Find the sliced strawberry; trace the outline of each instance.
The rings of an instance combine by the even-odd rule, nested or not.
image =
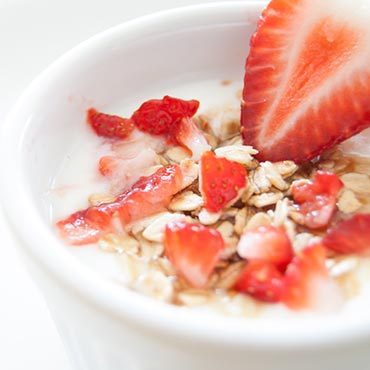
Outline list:
[[[56,223],[57,228],[61,237],[69,243],[73,245],[82,245],[96,242],[102,236],[106,233],[110,232],[112,229],[111,220],[112,222],[111,212],[103,207],[93,207],[73,213],[67,218]]]
[[[245,144],[254,146],[259,151],[258,159],[271,161],[290,160],[301,162],[315,157],[325,149],[329,148],[370,126],[369,96],[370,92],[370,66],[369,62],[370,50],[370,10],[359,2],[327,0],[272,0],[264,11],[250,45],[250,51],[246,63],[242,108],[242,135]]]
[[[214,153],[210,151],[206,151],[202,156],[200,160],[200,185],[199,183],[200,190],[204,199],[204,207],[210,212],[216,213],[220,211],[239,195],[239,191],[245,187],[247,183],[247,173],[245,168],[239,163],[223,158],[216,157]]]
[[[172,198],[172,196],[181,190],[183,185],[183,178],[182,169],[177,165],[169,165],[159,169],[153,175],[140,178],[132,187],[130,191],[119,196],[117,200],[122,206],[118,210],[121,222],[124,225],[128,223],[153,214],[164,210],[169,204]]]
[[[160,169],[153,175],[141,178],[129,189],[120,194],[113,202],[105,203],[76,212],[55,224],[61,236],[71,244],[80,245],[97,242],[101,236],[113,230],[113,219],[114,215],[118,215],[123,225],[158,212],[165,210],[171,200],[173,195],[182,189],[182,169],[176,165],[170,165]]]
[[[111,138],[124,139],[128,137],[135,128],[134,123],[131,119],[123,118],[115,115],[111,115],[99,112],[95,108],[90,108],[87,112],[87,121],[94,130],[98,136],[102,136],[104,137]]]
[[[280,300],[293,309],[310,309],[327,312],[336,310],[343,302],[343,295],[341,290],[337,283],[330,277],[325,264],[326,257],[325,252],[325,248],[319,244],[314,244],[306,247],[299,252],[288,267],[285,274],[284,283],[284,289]]]
[[[234,287],[235,290],[249,295],[261,301],[273,303],[280,301],[284,286],[283,275],[274,264],[263,261],[250,261],[242,271]]]
[[[322,242],[324,246],[340,254],[355,254],[367,256],[370,256],[370,214],[358,214],[349,219],[341,222],[336,225],[336,226],[329,230],[327,234],[323,237]]]
[[[303,217],[304,225],[312,229],[322,228],[328,225],[332,218],[336,210],[337,195],[343,186],[343,184],[337,175],[333,173],[324,171],[317,171],[312,182],[297,182],[293,183],[292,194],[294,201],[298,204],[298,208]]]
[[[203,153],[210,150],[211,148],[207,141],[205,137],[190,118],[183,118],[179,123],[174,129],[174,136],[177,142],[182,146],[189,150],[192,154],[191,159],[198,161]]]
[[[196,288],[201,288],[206,284],[216,265],[225,246],[221,234],[215,229],[209,228],[200,224],[191,224],[180,221],[169,223],[166,227],[164,237],[164,244],[166,253],[177,272],[190,284]]]
[[[280,271],[284,271],[286,267],[293,257],[293,249],[289,238],[285,230],[281,227],[277,227],[272,225],[260,226],[255,229],[247,231],[244,233],[239,241],[237,248],[238,253],[241,257],[251,261],[257,260],[271,263],[277,267]]]
[[[134,122],[137,128],[138,128],[142,131],[147,132],[153,135],[165,135],[170,142],[176,143],[176,139],[173,133],[173,131],[183,118],[192,117],[198,109],[200,103],[196,100],[190,100],[188,101],[168,96],[164,96],[163,99],[154,99],[144,102],[133,114],[131,118]]]

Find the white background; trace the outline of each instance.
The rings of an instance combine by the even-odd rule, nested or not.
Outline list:
[[[100,31],[134,17],[167,8],[199,3],[200,0],[51,0],[0,0],[0,125],[5,119],[6,115],[20,93],[36,75],[61,54],[82,41]],[[41,295],[20,262],[0,208],[0,230],[1,234],[0,253],[0,370],[70,370],[63,348],[54,325]],[[0,173],[0,181],[7,175]],[[203,3],[211,0],[202,0]]]

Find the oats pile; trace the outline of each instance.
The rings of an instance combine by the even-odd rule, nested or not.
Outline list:
[[[107,234],[99,240],[98,245],[102,251],[116,254],[121,266],[123,280],[128,287],[138,292],[172,304],[191,307],[207,307],[228,315],[255,317],[265,305],[248,296],[237,292],[232,289],[246,261],[237,255],[237,245],[242,233],[262,225],[284,226],[296,252],[307,245],[309,241],[322,235],[323,231],[313,231],[303,226],[302,215],[293,204],[291,197],[292,184],[296,181],[307,181],[313,178],[316,171],[320,169],[336,173],[344,184],[337,201],[338,213],[336,217],[370,212],[370,159],[346,156],[337,148],[325,152],[317,160],[298,165],[291,161],[271,162],[258,162],[254,157],[257,152],[253,147],[243,145],[239,132],[240,123],[238,115],[230,112],[223,117],[216,134],[213,129],[212,115],[199,115],[193,120],[205,136],[216,155],[240,163],[248,170],[248,183],[233,204],[218,213],[209,213],[203,206],[203,200],[199,190],[198,177],[198,163],[190,159],[187,151],[179,146],[171,147],[164,152],[158,154],[157,164],[149,169],[144,175],[150,175],[163,166],[170,164],[180,164],[182,168],[186,168],[184,190],[174,196],[166,212],[162,212],[127,225],[121,234]],[[226,247],[219,262],[206,287],[198,290],[190,287],[184,279],[176,275],[171,263],[165,255],[162,242],[166,223],[179,220],[203,224],[218,230],[224,239]],[[359,294],[359,284],[354,273],[359,263],[359,257],[332,255],[326,261],[331,275],[340,283],[348,298]],[[93,194],[89,199],[91,206],[112,200],[105,195]]]

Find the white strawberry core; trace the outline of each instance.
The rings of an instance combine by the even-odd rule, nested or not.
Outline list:
[[[328,99],[333,99],[333,92],[344,87],[348,81],[349,90],[347,96],[338,96],[338,107],[343,103],[339,100],[351,98],[351,85],[353,81],[358,82],[359,76],[364,77],[364,70],[370,76],[370,2],[363,0],[348,1],[344,0],[311,0],[298,3],[296,13],[292,15],[289,26],[286,30],[282,28],[274,30],[287,42],[283,50],[272,50],[271,54],[279,57],[275,64],[271,62],[263,67],[276,69],[278,92],[274,89],[267,92],[267,101],[271,101],[268,110],[259,124],[261,129],[259,139],[260,147],[269,147],[281,139],[287,136],[290,130],[295,126],[298,119],[309,112],[317,112],[321,103]],[[274,130],[269,125],[277,111],[280,116],[278,129]],[[331,56],[324,51],[332,48],[333,52]],[[309,61],[303,56],[309,54]],[[313,128],[307,126],[307,133]],[[317,67],[321,65],[323,69]]]

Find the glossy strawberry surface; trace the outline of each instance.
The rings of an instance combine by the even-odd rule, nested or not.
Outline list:
[[[140,178],[131,188],[118,195],[114,201],[85,209],[74,213],[62,220],[58,221],[56,225],[60,235],[71,244],[78,245],[82,245],[97,242],[99,238],[108,232],[114,231],[113,219],[117,214],[123,226],[136,220],[164,210],[171,200],[173,195],[182,189],[182,171],[180,167],[176,165],[169,165],[160,169],[152,175]]]
[[[292,196],[298,207],[299,212],[302,214],[303,220],[303,224],[309,228],[314,229],[319,229],[328,226],[337,209],[336,205],[338,193],[343,187],[343,183],[336,174],[330,172],[318,170],[314,176],[313,181],[300,181],[293,183],[292,190]]]
[[[234,199],[238,196],[238,192],[246,186],[247,182],[247,173],[245,168],[239,163],[223,158],[216,157],[216,156],[212,151],[204,152],[200,160],[200,190],[204,199],[204,207],[210,212],[219,212]]]

